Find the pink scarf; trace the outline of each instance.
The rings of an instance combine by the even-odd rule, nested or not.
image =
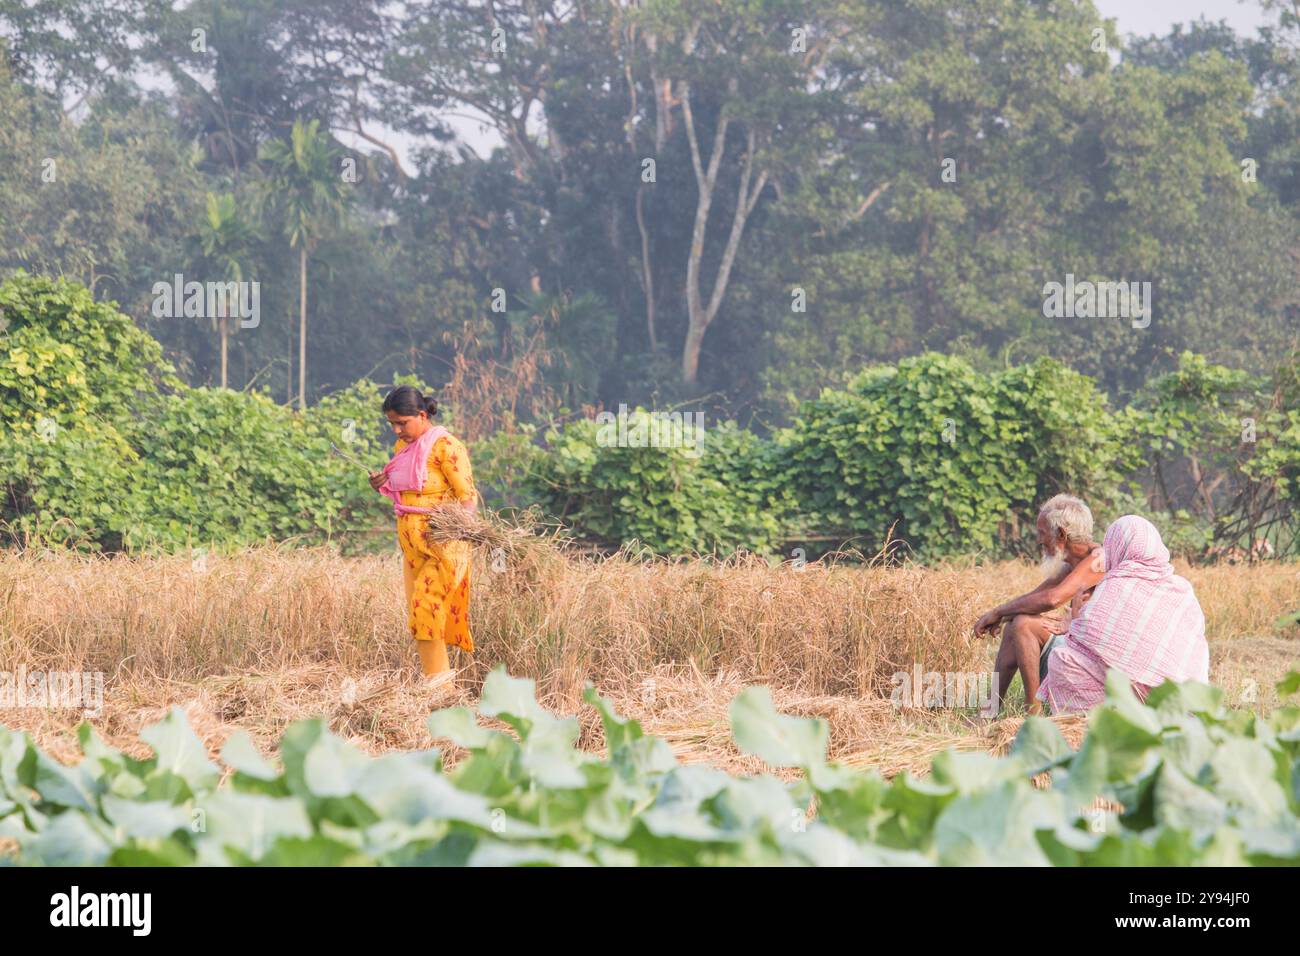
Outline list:
[[[1168,551],[1154,525],[1137,515],[1120,517],[1108,528],[1103,541],[1106,573],[1078,618],[1072,622],[1067,639],[1086,646],[1108,666],[1118,668],[1139,684],[1154,686],[1166,680],[1208,682],[1208,654],[1204,616],[1190,583],[1173,572]]]
[[[429,454],[437,440],[450,435],[447,429],[439,425],[432,425],[414,442],[409,443],[394,455],[382,471],[388,477],[379,489],[380,493],[394,500],[394,516],[413,513],[430,514],[434,509],[403,505],[401,501],[401,493],[405,491],[421,491],[426,483]]]

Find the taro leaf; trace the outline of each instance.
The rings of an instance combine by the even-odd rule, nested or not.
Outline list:
[[[1237,867],[1251,865],[1252,861],[1247,857],[1245,845],[1239,832],[1233,829],[1225,828],[1214,833],[1206,843],[1199,847],[1197,865],[1212,867]],[[1300,862],[1300,857],[1295,857],[1290,862]],[[1274,840],[1273,847],[1278,845]]]
[[[482,794],[491,798],[509,798],[524,780],[518,769],[519,743],[508,734],[500,733],[494,736],[484,749],[472,753],[470,757],[459,763],[451,774],[456,786],[463,791]]]
[[[264,781],[274,780],[279,776],[276,768],[265,759],[257,750],[247,732],[239,730],[230,735],[221,750],[221,758],[224,763],[242,775]]]
[[[184,712],[174,705],[164,719],[146,727],[140,733],[140,738],[151,746],[157,759],[156,770],[174,774],[183,780],[195,794],[214,788],[219,778],[219,769],[208,758],[205,746],[192,729]]]
[[[108,866],[165,867],[193,865],[196,856],[192,850],[176,839],[160,839],[142,840],[114,849],[106,862]]]
[[[834,786],[827,786],[831,781],[822,781],[816,788],[819,819],[836,828],[850,834],[857,839],[872,837],[884,796],[888,788],[880,774],[874,770],[856,771],[847,768],[831,767],[835,774]]]
[[[1201,864],[1203,839],[1190,830],[1171,827],[1163,827],[1155,830],[1153,840],[1150,834],[1144,833],[1136,837],[1129,837],[1130,842],[1144,840],[1148,842],[1152,853],[1149,865],[1160,866],[1178,866],[1182,867]]]
[[[929,845],[935,821],[945,806],[954,799],[956,792],[952,787],[938,784],[926,778],[916,778],[906,771],[892,779],[882,801],[882,807],[890,813],[877,830],[878,837],[884,845],[902,848],[923,848]]]
[[[479,844],[470,855],[466,865],[474,867],[531,866],[595,866],[594,862],[581,854],[541,844],[514,845],[486,841]]]
[[[413,825],[394,819],[383,819],[363,829],[340,826],[326,820],[320,827],[321,833],[337,842],[349,845],[374,859],[389,860],[395,854],[407,852],[412,846],[421,845],[428,846],[441,839],[448,833],[449,825],[444,821],[427,818]]]
[[[1150,764],[1131,779],[1116,781],[1110,787],[1112,799],[1124,808],[1120,813],[1120,822],[1126,827],[1133,830],[1144,830],[1155,826],[1155,783],[1164,764],[1153,752],[1150,756]]]
[[[1080,828],[1069,822],[1064,821],[1051,831],[1039,831],[1036,835],[1040,846],[1054,866],[1079,866],[1085,855],[1095,852],[1104,838],[1103,834]]]
[[[498,717],[513,727],[524,740],[533,726],[544,726],[555,722],[556,718],[536,701],[535,684],[531,679],[510,677],[502,666],[498,666],[485,679],[480,696],[479,711],[483,716]]]
[[[14,733],[0,725],[0,796],[6,796],[24,805],[28,803],[28,786],[20,782],[19,768],[29,761],[29,756],[35,749],[26,733]]]
[[[604,840],[620,842],[628,836],[633,825],[633,809],[635,804],[631,789],[617,777],[612,784],[593,795],[585,804],[582,811],[582,827]]]
[[[957,797],[943,809],[934,823],[934,843],[940,863],[947,865],[1047,865],[1049,861],[1035,836],[1038,830],[1056,830],[1064,818],[1060,794],[1036,791],[1024,780],[1009,780],[981,792]]]
[[[75,767],[66,767],[33,746],[29,750],[20,768],[19,779],[24,784],[37,792],[40,796],[42,806],[64,807],[89,812],[95,812],[95,779],[89,768]]]
[[[1205,726],[1198,718],[1185,714],[1180,714],[1167,725],[1163,737],[1163,751],[1166,762],[1175,765],[1187,776],[1193,780],[1199,779],[1203,769],[1209,761],[1216,746]]]
[[[584,691],[584,701],[597,709],[601,718],[608,750],[611,755],[621,748],[643,737],[643,731],[640,723],[633,719],[626,719],[617,714],[612,705],[597,693],[594,685],[588,683]]]
[[[482,796],[459,789],[440,773],[434,772],[412,754],[394,753],[371,760],[357,784],[356,794],[383,820],[394,820],[413,826],[429,819],[461,821],[485,829],[491,828],[493,822],[492,807]],[[528,824],[518,823],[520,829],[531,829]]]
[[[1039,716],[1028,716],[1018,731],[1009,753],[1020,760],[1026,774],[1035,775],[1069,762],[1075,754],[1055,722]]]
[[[1085,804],[1102,792],[1106,784],[1139,781],[1155,769],[1159,759],[1153,751],[1160,745],[1159,724],[1154,712],[1142,706],[1133,693],[1128,679],[1113,669],[1107,676],[1107,698],[1105,703],[1094,710],[1088,732],[1077,755],[1070,763],[1068,794],[1074,803]]]
[[[1244,850],[1253,865],[1300,864],[1300,830],[1293,818],[1290,822],[1269,828],[1242,828],[1238,832],[1242,840]]]
[[[806,811],[794,804],[789,792],[780,779],[770,776],[734,778],[707,804],[717,822],[726,829],[744,832],[754,831],[766,824],[774,830],[793,830],[806,825]]]
[[[1300,691],[1300,671],[1289,671],[1283,680],[1276,684],[1276,691],[1280,697],[1287,697]]]
[[[778,841],[783,851],[789,856],[813,866],[862,866],[883,865],[882,860],[875,848],[865,848],[843,833],[824,825],[809,823],[804,829],[796,829],[787,827],[777,830]],[[915,858],[919,863],[929,862],[917,854]]]
[[[191,823],[191,812],[185,807],[157,801],[139,802],[109,795],[102,797],[103,816],[112,824],[120,829],[126,837],[143,839],[168,837],[177,830],[189,830]]]
[[[691,764],[679,767],[666,775],[654,805],[661,809],[694,808],[723,790],[732,778],[721,770],[702,764]]]
[[[97,774],[109,774],[125,766],[122,753],[104,742],[90,722],[82,722],[76,729],[78,740],[89,767]]]
[[[319,834],[308,837],[279,837],[268,852],[263,855],[259,861],[260,865],[278,867],[299,866],[314,867],[355,866],[374,865],[374,861],[353,847]]]
[[[638,721],[622,717],[613,709],[612,705],[597,694],[593,685],[588,684],[584,694],[584,700],[596,708],[601,717],[610,760],[632,779],[644,780],[645,776],[668,772],[678,765],[677,758],[666,741],[655,737],[647,737]]]
[[[1245,815],[1243,823],[1258,825],[1285,815],[1289,809],[1285,791],[1274,775],[1278,767],[1270,751],[1257,741],[1246,738],[1229,738],[1216,748],[1210,760],[1214,792],[1227,804]]]
[[[932,777],[937,784],[949,786],[964,794],[984,790],[1004,781],[1023,777],[1023,770],[1016,762],[998,758],[983,752],[967,752],[948,750],[937,754],[932,761]]]
[[[1211,792],[1198,785],[1178,768],[1166,761],[1162,767],[1155,783],[1155,820],[1161,826],[1190,831],[1199,838],[1206,838],[1227,822],[1228,807]]]
[[[1062,826],[1052,831],[1040,830],[1037,835],[1047,857],[1057,866],[1150,866],[1154,864],[1155,854],[1153,849],[1134,836],[1127,834],[1112,834],[1096,835],[1066,826]]]
[[[620,750],[614,759],[619,766],[625,768],[631,778],[649,786],[651,778],[669,772],[678,766],[678,760],[668,743],[659,737],[642,737],[633,741]]]
[[[280,837],[310,837],[313,832],[311,822],[301,801],[290,798],[278,798],[223,789],[201,800],[195,807],[202,810],[202,828],[198,836],[199,861],[200,865],[223,865],[243,859],[255,862],[261,859]]]
[[[578,766],[590,757],[574,749],[580,730],[577,720],[571,718],[546,725],[535,724],[520,746],[520,764],[531,782],[546,788],[567,789],[587,787],[588,779]]]
[[[478,725],[472,711],[463,707],[455,707],[438,710],[432,713],[427,720],[426,724],[433,737],[450,739],[455,745],[470,750],[478,750],[487,746],[497,732]]]
[[[799,718],[782,715],[777,712],[768,689],[764,687],[750,687],[733,699],[730,709],[732,732],[737,747],[744,753],[757,756],[773,767],[813,767],[824,763],[828,737],[828,726],[822,718]]]
[[[696,808],[683,806],[667,807],[654,806],[637,817],[638,824],[655,837],[681,841],[715,843],[738,839],[738,835],[716,825],[710,817]],[[688,858],[682,862],[691,862]]]
[[[307,753],[303,763],[303,780],[310,793],[319,797],[347,797],[357,792],[358,784],[363,780],[369,769],[371,760],[356,747],[331,732],[324,731]]]
[[[318,740],[327,730],[325,723],[317,718],[292,722],[282,734],[279,745],[279,753],[284,770],[284,780],[289,791],[302,797],[311,796],[304,778],[304,765],[307,756]]]
[[[594,847],[594,856],[600,866],[626,868],[638,866],[639,861],[635,852],[623,847],[614,847],[602,844]]]
[[[84,813],[73,811],[65,811],[57,816],[39,833],[23,844],[23,861],[52,866],[98,866],[104,864],[112,849],[109,837],[103,831],[103,826]]]
[[[1192,681],[1181,683],[1166,681],[1152,690],[1146,700],[1147,707],[1155,709],[1166,725],[1173,719],[1186,713],[1205,714],[1216,718],[1223,714],[1223,692],[1218,688]]]
[[[1159,734],[1160,723],[1153,711],[1139,701],[1127,676],[1120,670],[1111,667],[1107,673],[1105,684],[1105,701],[1100,710],[1118,716],[1136,729],[1144,732],[1153,738]]]

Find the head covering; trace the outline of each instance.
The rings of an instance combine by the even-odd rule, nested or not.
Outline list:
[[[1068,638],[1086,647],[1109,666],[1120,669],[1137,683],[1154,686],[1166,680],[1208,682],[1208,649],[1204,629],[1204,615],[1189,581],[1174,573],[1169,553],[1154,525],[1138,515],[1127,515],[1110,524],[1103,541],[1106,573],[1078,618],[1072,621]]]
[[[1170,554],[1153,524],[1134,514],[1117,519],[1108,529],[1103,540],[1103,551],[1108,575],[1114,579],[1130,579],[1157,582],[1166,581],[1175,576],[1170,560]]]

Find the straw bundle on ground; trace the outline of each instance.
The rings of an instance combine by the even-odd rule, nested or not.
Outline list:
[[[429,746],[423,720],[434,707],[472,702],[492,667],[537,679],[539,700],[555,712],[580,715],[584,746],[601,747],[598,716],[580,698],[589,680],[621,710],[667,738],[684,760],[704,760],[742,772],[752,764],[729,743],[727,705],[744,685],[767,684],[782,711],[828,719],[834,758],[891,772],[924,769],[933,753],[948,746],[1001,750],[1020,721],[985,727],[956,711],[890,707],[891,675],[912,670],[988,673],[997,642],[972,638],[969,627],[981,611],[1034,585],[1035,569],[1024,563],[939,568],[769,564],[760,558],[651,560],[627,550],[606,559],[550,544],[542,533],[495,537],[488,529],[475,549],[471,620],[478,652],[456,655],[457,685],[434,692],[422,687],[405,621],[398,552],[349,559],[327,549],[253,548],[196,562],[184,555],[134,558],[0,551],[0,667],[104,673],[105,710],[96,724],[117,743],[126,743],[170,703],[193,704],[210,747],[238,726],[268,748],[290,720],[315,714],[371,752]],[[1272,624],[1295,604],[1298,566],[1280,564],[1188,571],[1208,617],[1213,679],[1235,706],[1274,707],[1273,686],[1300,657],[1294,631],[1279,633]],[[27,710],[0,711],[0,723],[31,730],[44,743],[73,753],[77,711]],[[509,557],[495,561],[494,539]]]

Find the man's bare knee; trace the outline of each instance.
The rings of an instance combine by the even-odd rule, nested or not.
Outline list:
[[[1004,627],[1004,635],[1012,636],[1033,635],[1038,620],[1036,616],[1022,614],[1010,618]]]

